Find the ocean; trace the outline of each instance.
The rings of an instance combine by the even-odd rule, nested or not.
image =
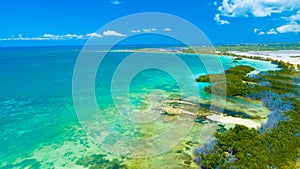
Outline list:
[[[144,164],[139,164],[137,159],[127,160],[125,156],[119,157],[106,150],[107,147],[102,147],[89,139],[81,125],[74,108],[72,96],[72,81],[75,64],[81,49],[77,46],[67,47],[10,47],[0,48],[0,84],[1,88],[0,103],[0,168],[83,168],[96,167],[111,168],[116,167],[121,169],[123,164],[129,166],[150,165],[177,165],[177,162],[170,161],[166,164],[166,159],[172,160],[172,154],[164,159],[163,155],[155,160],[139,160]],[[111,80],[118,65],[131,53],[125,52],[111,52],[106,55],[99,68],[95,82],[95,92],[100,111],[109,123],[111,130],[133,138],[138,137],[151,137],[157,135],[171,126],[166,120],[147,124],[143,127],[122,121],[123,118],[117,118],[111,91]],[[167,93],[167,97],[177,97],[180,89],[174,78],[165,72],[154,69],[149,69],[141,72],[132,79],[129,89],[130,104],[139,109],[146,109],[149,104],[148,99],[151,92],[158,89]],[[203,64],[197,55],[189,54],[176,54],[191,69],[192,77],[181,77],[188,83],[198,85],[200,99],[207,100],[211,98],[210,94],[204,93],[203,88],[209,84],[201,83],[196,84],[195,79],[198,75],[207,73]],[[233,57],[219,56],[225,70],[238,65],[249,65],[261,71],[273,70],[277,67],[268,62],[245,59],[233,63]],[[250,103],[238,98],[231,98],[230,107],[236,107],[235,103],[257,111],[266,110],[261,104],[256,102]],[[139,57],[150,57],[148,53],[139,52]],[[208,59],[218,56],[202,55],[201,57]],[[164,55],[163,53],[150,53],[157,56]],[[126,103],[120,107],[126,111]],[[120,138],[108,138],[114,141]],[[216,74],[222,70],[215,70]]]

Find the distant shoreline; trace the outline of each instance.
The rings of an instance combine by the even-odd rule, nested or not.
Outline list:
[[[300,65],[300,50],[285,50],[263,51],[250,51],[246,52],[238,51],[230,51],[226,52],[216,51],[210,53],[200,52],[185,52],[183,51],[187,48],[173,47],[175,48],[151,48],[131,49],[127,49],[113,50],[110,52],[127,52],[158,53],[179,54],[206,54],[220,56],[224,56],[239,57],[257,60],[272,61],[281,61],[285,63],[286,64],[291,65],[296,69],[298,69]]]
[[[237,56],[249,58],[256,57],[265,59],[269,59],[277,61],[281,61],[287,64],[292,64],[296,69],[300,64],[300,50],[280,50],[276,51],[250,51],[248,52],[232,51],[227,52],[236,56]]]

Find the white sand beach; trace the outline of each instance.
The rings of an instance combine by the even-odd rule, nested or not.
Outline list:
[[[243,125],[250,128],[258,128],[262,125],[260,123],[252,121],[252,120],[240,118],[228,116],[214,114],[212,115],[206,117],[206,118],[213,121],[224,123],[232,124],[236,124]]]
[[[281,50],[277,51],[252,51],[246,52],[232,51],[228,52],[239,56],[254,57],[262,57],[262,58],[275,60],[282,61],[287,63],[300,65],[300,50]]]

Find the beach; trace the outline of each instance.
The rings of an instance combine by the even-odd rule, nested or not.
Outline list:
[[[222,123],[229,124],[234,124],[243,125],[250,128],[254,128],[256,129],[262,126],[261,125],[261,124],[257,122],[255,122],[252,120],[245,119],[241,118],[234,117],[221,115],[214,114],[206,117],[206,118],[210,120]]]
[[[295,65],[300,65],[300,50],[281,50],[277,51],[251,51],[247,52],[231,51],[227,52],[238,56],[253,57],[260,57],[264,59],[269,59],[277,61],[283,61],[283,62]]]

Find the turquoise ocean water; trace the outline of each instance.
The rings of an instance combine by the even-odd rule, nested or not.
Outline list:
[[[23,47],[18,48],[0,48],[0,128],[0,168],[63,168],[61,167],[72,168],[86,167],[89,166],[82,161],[82,157],[97,154],[105,154],[103,150],[89,140],[81,128],[74,109],[72,99],[72,76],[75,63],[81,48],[77,47]],[[140,108],[144,106],[145,95],[149,94],[153,89],[160,89],[170,93],[176,94],[179,90],[174,79],[167,74],[157,70],[146,70],[133,79],[130,89],[130,93],[131,103]],[[112,111],[112,105],[111,94],[109,89],[111,76],[118,65],[129,53],[124,53],[114,52],[107,55],[97,77],[96,82],[96,92],[98,101],[102,111],[109,117]],[[276,66],[266,62],[251,60],[244,60],[234,63],[233,58],[227,57],[220,57],[225,69],[241,64],[249,65],[254,67],[258,70],[267,70],[276,68]],[[194,78],[201,74],[207,73],[197,56],[180,54],[179,57],[191,68],[193,75],[190,79],[190,83],[195,83]],[[199,94],[204,99],[210,99],[209,95],[202,92]],[[126,128],[119,129],[116,125],[116,130],[126,133]],[[208,84],[197,84],[200,90]],[[146,53],[140,53],[142,58]],[[205,55],[201,57],[213,57]],[[161,55],[159,52],[154,55]],[[220,69],[215,72],[219,73]]]

